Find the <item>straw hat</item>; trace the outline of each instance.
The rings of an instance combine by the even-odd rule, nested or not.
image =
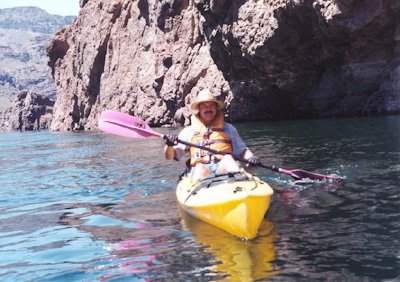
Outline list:
[[[224,102],[221,101],[216,99],[216,98],[210,90],[206,89],[205,89],[201,91],[200,91],[195,101],[192,103],[191,108],[193,110],[199,110],[199,104],[205,102],[214,102],[217,104],[217,108],[218,110],[222,110],[224,107]]]

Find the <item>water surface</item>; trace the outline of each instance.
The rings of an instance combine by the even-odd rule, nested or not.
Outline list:
[[[174,193],[179,174],[183,169],[183,162],[166,161],[163,157],[163,141],[157,138],[132,139],[109,135],[98,131],[73,133],[30,132],[0,134],[1,192],[0,203],[0,281],[213,281],[225,279],[232,281],[398,281],[400,273],[400,201],[399,197],[400,171],[400,116],[387,117],[248,123],[236,124],[245,142],[264,162],[289,169],[299,168],[324,174],[335,174],[347,178],[344,183],[316,183],[304,181],[294,182],[290,177],[260,168],[249,169],[271,185],[275,191],[270,209],[266,215],[258,237],[251,241],[243,241],[213,227],[189,217],[179,210]],[[178,133],[180,129],[156,129],[162,133]]]

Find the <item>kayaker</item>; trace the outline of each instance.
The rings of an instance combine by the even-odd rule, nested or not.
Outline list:
[[[180,160],[185,154],[190,152],[190,166],[189,173],[193,182],[203,178],[212,173],[218,173],[237,172],[241,169],[239,165],[231,155],[236,155],[248,161],[249,164],[256,165],[260,163],[260,159],[251,152],[247,147],[233,125],[224,121],[223,111],[224,103],[216,98],[210,90],[207,89],[200,91],[196,99],[191,105],[191,109],[199,113],[191,115],[191,125],[183,129],[178,136],[174,134],[165,134],[165,141],[166,145],[164,150],[166,159],[170,159]],[[220,152],[229,153],[226,155],[216,155],[204,150],[182,144],[177,142],[178,139],[188,142],[211,148]]]

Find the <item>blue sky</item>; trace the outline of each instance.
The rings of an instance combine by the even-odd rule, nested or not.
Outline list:
[[[67,15],[74,16],[78,15],[80,9],[79,4],[79,0],[0,0],[0,9],[7,8],[22,6],[35,6],[41,8],[45,10],[50,14],[66,16]]]

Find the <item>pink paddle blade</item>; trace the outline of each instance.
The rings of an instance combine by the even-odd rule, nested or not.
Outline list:
[[[100,119],[111,121],[111,122],[124,124],[134,126],[138,128],[145,129],[150,131],[154,131],[152,129],[147,123],[140,119],[131,115],[124,113],[109,110],[105,110],[101,115]]]
[[[152,130],[150,126],[140,119],[130,115],[123,113],[111,111],[108,110],[102,113],[99,122],[99,128],[103,131],[121,136],[135,138],[144,138],[152,136],[158,137],[162,137],[163,135]]]

